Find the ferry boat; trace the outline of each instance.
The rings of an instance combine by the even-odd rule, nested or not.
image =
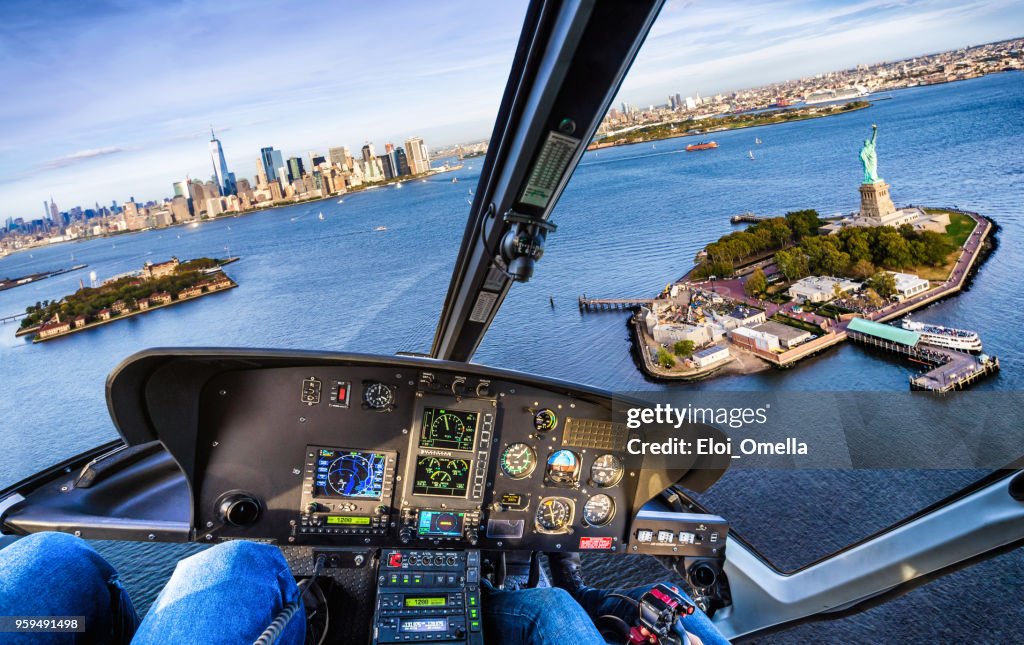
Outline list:
[[[691,144],[686,146],[685,150],[688,152],[693,151],[698,151],[712,149],[717,148],[718,144],[714,141],[708,142],[700,142],[696,144]]]
[[[805,105],[811,105],[864,97],[870,94],[867,90],[859,86],[849,88],[818,90],[808,95],[804,100]]]
[[[961,351],[978,352],[982,351],[982,343],[977,333],[973,331],[953,328],[910,320],[909,316],[900,323],[904,329],[919,333],[923,343]]]

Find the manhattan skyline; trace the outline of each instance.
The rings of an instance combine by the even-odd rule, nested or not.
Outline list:
[[[63,206],[166,197],[170,181],[210,175],[209,156],[203,154],[211,125],[223,143],[227,164],[239,177],[253,177],[258,149],[272,145],[289,157],[328,152],[326,147],[390,141],[420,135],[440,146],[489,136],[518,35],[526,2],[482,6],[472,3],[413,4],[391,12],[348,6],[282,8],[272,3],[106,3],[85,8],[75,4],[33,4],[17,1],[7,6],[8,20],[0,28],[0,56],[10,62],[0,73],[6,87],[16,88],[18,99],[0,108],[5,137],[0,143],[0,188],[5,195],[0,217],[39,218],[41,201],[52,196]],[[726,6],[668,2],[617,97],[637,104],[662,103],[667,93],[715,93],[1017,36],[1024,3],[988,0],[958,4],[951,2],[765,2]]]

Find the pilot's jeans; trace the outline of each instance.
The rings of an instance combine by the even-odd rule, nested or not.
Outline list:
[[[299,597],[299,591],[280,551],[276,547],[241,541],[224,543],[180,561],[170,579],[140,625],[137,614],[113,567],[83,540],[61,533],[40,533],[24,537],[0,551],[0,616],[84,616],[85,633],[1,633],[0,642],[22,644],[52,643],[153,644],[201,643],[234,645],[255,642],[284,606]],[[305,639],[305,615],[300,602],[298,612],[290,619],[278,643],[285,645],[302,645]]]
[[[65,616],[84,617],[85,633],[0,633],[0,642],[16,644],[30,643],[175,644],[183,643],[232,644],[254,642],[284,607],[298,598],[300,593],[284,558],[276,547],[243,541],[223,543],[182,560],[141,623],[115,569],[83,540],[61,533],[38,533],[21,539],[0,551],[0,616],[46,617]],[[611,597],[611,591],[583,587],[573,596],[561,589],[547,588],[499,591],[485,584],[482,606],[486,641],[503,645],[604,644],[591,618],[613,613],[632,625],[637,611],[629,602]],[[684,619],[685,630],[700,637],[704,645],[727,644],[704,614],[698,612]],[[305,638],[305,617],[301,603],[277,642],[281,645],[302,645]],[[648,588],[643,587],[620,592],[638,599]]]
[[[486,583],[482,604],[486,639],[488,643],[539,645],[603,645],[605,642],[593,622],[601,616],[612,615],[621,619],[631,626],[637,622],[637,608],[632,602],[612,596],[616,594],[638,599],[649,590],[649,585],[626,590],[610,590],[587,587],[581,587],[572,594],[560,588],[542,588],[508,591],[495,589]],[[683,618],[677,628],[697,636],[704,645],[729,645],[727,641],[704,613],[699,610]]]

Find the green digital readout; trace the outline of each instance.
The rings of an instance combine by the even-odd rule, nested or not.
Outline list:
[[[405,607],[434,607],[445,606],[447,603],[446,597],[424,597],[405,597]]]
[[[350,516],[327,516],[327,524],[350,525],[370,525],[370,517]]]

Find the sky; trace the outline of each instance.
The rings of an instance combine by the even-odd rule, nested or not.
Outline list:
[[[367,141],[400,145],[410,136],[421,136],[431,148],[489,137],[527,4],[524,0],[367,3],[244,0],[101,0],[90,2],[4,0],[4,19],[0,25],[0,83],[6,97],[0,103],[0,217],[40,218],[51,195],[61,209],[135,199],[145,201],[173,195],[172,184],[187,177],[208,179],[212,171],[208,147],[211,126],[222,142],[229,167],[240,177],[254,177],[259,147],[274,146],[288,158],[347,144],[354,152]],[[664,103],[669,93],[706,95],[886,60],[891,60],[1024,35],[1024,0],[798,0],[698,1],[668,0],[616,100],[641,105]]]

